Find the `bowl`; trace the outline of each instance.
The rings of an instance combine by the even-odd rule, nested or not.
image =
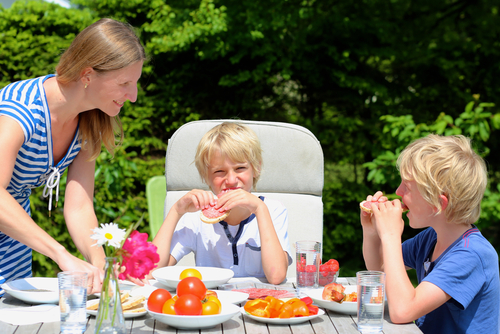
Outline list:
[[[32,304],[55,303],[56,305],[59,301],[59,295],[58,278],[53,278],[32,277],[26,278],[19,279],[2,284],[1,287],[10,295],[27,303]]]
[[[202,276],[202,280],[207,289],[215,289],[220,285],[226,283],[234,276],[234,272],[230,269],[211,267],[199,267],[177,266],[171,266],[167,267],[162,267],[152,272],[153,277],[160,283],[171,289],[176,289],[177,285],[180,281],[179,277],[182,271],[189,268],[193,268],[199,271]]]
[[[339,313],[353,315],[357,315],[357,302],[343,302],[341,303],[332,301],[324,300],[322,297],[322,295],[324,288],[315,289],[306,291],[304,292],[312,299],[314,303],[320,307]],[[357,285],[346,285],[344,293],[347,294],[354,292],[357,292]]]
[[[215,326],[227,321],[240,312],[240,307],[234,304],[221,302],[222,306],[221,313],[216,315],[202,315],[198,316],[178,315],[173,315],[154,312],[148,310],[148,312],[152,317],[158,321],[178,329],[203,329],[215,327]]]

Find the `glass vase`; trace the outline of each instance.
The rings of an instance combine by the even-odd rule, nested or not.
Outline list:
[[[115,274],[114,266],[117,262],[117,257],[106,257],[105,272],[104,278],[102,284],[102,289],[96,319],[95,330],[94,334],[125,334],[126,331],[125,322],[122,309],[119,285],[118,280]]]

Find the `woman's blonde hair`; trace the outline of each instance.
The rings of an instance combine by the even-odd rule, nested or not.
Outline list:
[[[63,85],[79,80],[83,70],[90,67],[99,74],[121,69],[139,61],[146,61],[145,51],[133,29],[129,24],[120,22],[112,19],[105,18],[93,23],[78,34],[69,47],[62,55],[56,69],[56,77],[59,83]],[[102,143],[112,154],[116,147],[123,139],[123,130],[118,116],[111,117],[96,109],[81,113],[79,121],[80,137],[84,149],[88,149],[93,160],[100,154]],[[117,133],[119,137],[118,144],[116,140]]]
[[[445,195],[448,200],[448,205],[444,212],[448,221],[459,224],[463,223],[472,224],[480,218],[480,206],[487,184],[487,169],[484,161],[472,148],[470,139],[462,135],[454,136],[442,136],[430,134],[426,137],[415,140],[402,151],[397,161],[397,165],[403,180],[414,180],[420,193],[426,201],[437,209],[437,214],[442,212],[440,195]]]
[[[200,141],[198,145],[195,157],[195,164],[202,179],[206,184],[208,179],[208,171],[210,166],[210,162],[214,154],[218,153],[234,162],[240,163],[244,163],[248,162],[251,166],[254,174],[253,185],[254,190],[260,177],[262,168],[262,151],[258,137],[250,128],[238,123],[229,122],[225,122],[216,126],[206,133]]]

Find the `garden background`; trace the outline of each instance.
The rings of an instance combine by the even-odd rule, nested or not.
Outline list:
[[[125,129],[125,142],[112,158],[106,151],[97,158],[95,208],[100,223],[116,222],[125,227],[145,214],[145,220],[138,230],[149,233],[145,184],[150,177],[164,174],[165,153],[168,139],[182,124],[193,120],[232,118],[296,123],[310,129],[320,141],[325,156],[324,217],[324,258],[339,259],[342,276],[350,276],[363,268],[358,202],[377,190],[382,190],[392,198],[400,180],[394,165],[398,154],[410,141],[431,132],[443,134],[462,134],[472,137],[475,148],[488,162],[490,181],[478,227],[499,251],[500,149],[498,131],[500,127],[500,22],[498,0],[368,0],[346,1],[318,0],[128,0],[74,0],[70,9],[39,1],[17,1],[8,9],[0,8],[0,88],[15,81],[53,73],[60,55],[79,31],[100,18],[109,17],[128,22],[135,27],[150,57],[139,83],[138,103],[125,105],[120,114]],[[50,219],[41,189],[36,189],[31,197],[34,220],[67,248],[77,254],[64,223],[62,200]],[[34,276],[54,276],[59,269],[50,259],[34,253]],[[406,227],[404,239],[418,232]]]

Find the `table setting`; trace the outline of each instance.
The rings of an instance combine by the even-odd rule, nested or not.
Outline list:
[[[117,279],[118,299],[122,308],[123,325],[128,333],[160,333],[165,331],[194,330],[227,333],[244,331],[270,333],[270,326],[278,326],[286,334],[298,326],[303,333],[325,332],[354,333],[360,332],[358,310],[364,305],[357,299],[343,301],[347,297],[357,296],[360,291],[359,286],[367,273],[376,274],[381,285],[380,273],[368,272],[358,273],[358,277],[338,277],[338,262],[331,260],[321,263],[321,244],[317,242],[298,242],[296,246],[297,278],[289,278],[280,285],[269,284],[263,278],[245,277],[234,277],[231,270],[222,268],[173,266],[156,269],[148,285],[140,286],[126,280]],[[58,333],[63,327],[64,305],[59,305],[62,282],[60,278],[27,278],[1,284],[6,293],[0,301],[0,332],[11,333],[28,326],[40,326],[44,333]],[[183,281],[203,282],[204,296],[199,297],[202,304],[206,303],[209,294],[214,293],[220,305],[217,313],[206,315],[196,315],[178,314],[178,301],[185,297],[180,292],[186,285]],[[98,312],[101,293],[86,296],[84,306],[84,317],[79,319],[83,333],[100,333]],[[414,324],[400,325],[392,324],[384,308],[385,297],[378,292],[376,302],[382,302],[382,312],[367,324],[377,326],[386,333],[421,333]],[[161,302],[160,308],[154,305],[156,295],[161,295],[165,291],[168,295]],[[368,298],[369,308],[364,307],[365,312],[375,310],[373,298]],[[310,311],[294,314],[303,303]],[[137,305],[126,305],[141,300]],[[138,310],[127,313],[127,309]],[[185,272],[190,274],[186,280]],[[169,299],[171,306],[166,306]],[[338,295],[343,299],[337,300]]]

